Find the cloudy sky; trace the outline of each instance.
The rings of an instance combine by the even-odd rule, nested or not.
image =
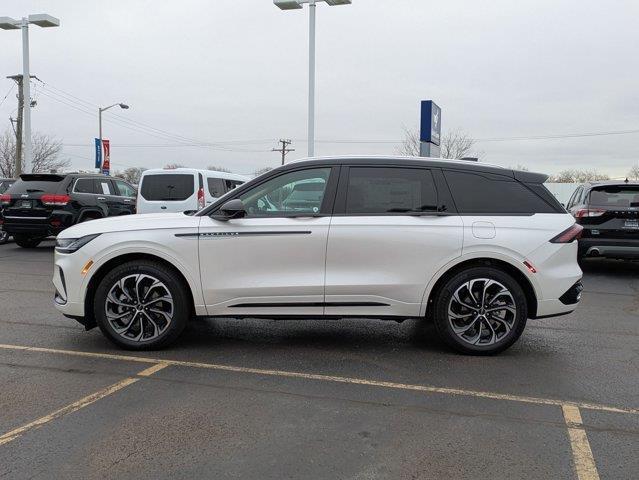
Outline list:
[[[419,100],[432,98],[442,107],[443,129],[461,128],[477,139],[485,161],[551,173],[566,168],[593,168],[621,177],[639,160],[639,30],[639,3],[635,0],[493,0],[485,3],[474,0],[353,0],[353,5],[336,7],[318,5],[317,116],[317,154],[393,154],[403,137],[403,128],[419,125]],[[171,161],[199,168],[217,164],[242,174],[279,163],[279,154],[271,152],[278,138],[293,138],[295,151],[288,158],[302,158],[306,153],[308,9],[282,12],[269,0],[183,0],[179,2],[142,0],[2,0],[0,16],[20,17],[30,13],[48,13],[60,18],[63,26],[51,29],[31,28],[31,71],[45,83],[34,82],[33,129],[61,139],[65,154],[76,168],[93,167],[93,139],[97,134],[97,107],[121,101],[131,105],[129,110],[104,113],[104,136],[112,141],[112,169],[130,166],[160,167]],[[21,72],[21,41],[19,31],[0,31],[0,131],[9,126],[8,117],[16,112],[15,89],[3,100],[13,83],[3,77]],[[512,137],[564,135],[637,130],[631,134],[513,141]]]

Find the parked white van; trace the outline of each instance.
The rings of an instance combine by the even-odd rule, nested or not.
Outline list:
[[[152,169],[144,171],[141,177],[138,190],[137,207],[137,213],[180,212],[191,210],[198,210],[212,203],[223,195],[249,180],[248,177],[225,172],[184,168],[176,168],[172,169]]]

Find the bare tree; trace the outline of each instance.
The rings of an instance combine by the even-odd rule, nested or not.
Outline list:
[[[61,159],[60,154],[62,150],[62,145],[60,141],[48,135],[35,132],[32,138],[33,150],[33,158],[30,170],[34,173],[42,173],[58,171],[69,166],[70,163],[68,159]],[[0,175],[9,178],[14,178],[16,175],[15,167],[16,155],[16,138],[10,130],[6,130],[0,138]]]
[[[144,168],[130,167],[121,172],[115,172],[114,177],[122,178],[124,180],[132,184],[139,184],[142,173],[147,169]]]
[[[210,170],[215,171],[228,173],[232,173],[231,170],[228,169],[224,167],[218,166],[208,166],[207,169]]]
[[[557,174],[551,176],[548,181],[554,183],[581,183],[591,181],[609,180],[609,175],[598,172],[596,169],[589,170],[571,169],[567,169],[561,171]]]
[[[476,142],[470,135],[457,128],[443,134],[440,147],[441,151],[441,157],[448,159],[459,159],[470,156],[481,157],[483,154],[479,152],[473,152]],[[411,130],[404,127],[404,140],[397,150],[398,154],[409,156],[420,156],[420,136],[418,130]]]
[[[628,179],[637,180],[639,180],[639,165],[634,165],[629,171],[627,175]]]
[[[178,163],[170,163],[164,166],[165,169],[170,169],[185,168],[185,165]]]

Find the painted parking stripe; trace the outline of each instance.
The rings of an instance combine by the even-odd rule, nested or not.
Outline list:
[[[562,409],[564,417],[568,430],[576,473],[579,480],[600,480],[593,455],[582,420],[579,408],[571,405],[563,405]]]
[[[417,391],[440,394],[473,397],[532,404],[547,405],[562,407],[565,405],[587,410],[636,415],[639,414],[639,408],[618,407],[600,404],[577,402],[537,397],[506,394],[501,393],[424,385],[410,384],[329,375],[265,369],[206,363],[134,356],[126,355],[35,347],[0,344],[0,349],[24,351],[116,360],[121,361],[157,364],[162,363],[173,366],[178,366],[253,374],[257,375],[296,378],[321,381],[371,386],[394,389]]]
[[[141,378],[150,376],[168,366],[168,363],[158,363],[140,372],[134,377],[127,378],[87,396],[71,404],[57,410],[34,421],[15,429],[0,436],[0,446],[8,443],[18,438],[29,431],[36,429],[52,421],[77,411],[94,403],[97,401],[129,386],[139,381]]]

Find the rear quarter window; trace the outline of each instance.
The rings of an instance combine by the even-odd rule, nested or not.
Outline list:
[[[504,214],[508,215],[543,213],[558,213],[564,211],[542,198],[534,192],[534,186],[527,186],[511,178],[500,175],[454,171],[443,171],[450,188],[459,213],[466,214]],[[537,187],[545,188],[541,184]]]
[[[151,174],[143,177],[140,193],[143,198],[150,201],[182,201],[187,199],[195,193],[195,182],[193,174],[161,174],[155,175]]]

